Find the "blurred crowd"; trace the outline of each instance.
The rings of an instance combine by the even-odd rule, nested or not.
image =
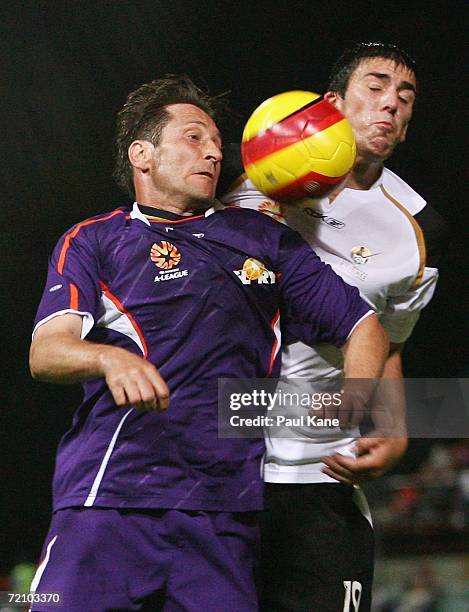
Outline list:
[[[442,440],[433,442],[426,458],[415,472],[404,474],[395,474],[375,481],[367,492],[371,504],[377,539],[377,562],[373,601],[373,612],[469,612],[469,552],[467,546],[469,531],[469,443],[465,440]]]
[[[465,440],[448,440],[436,442],[432,445],[428,456],[416,472],[404,475],[397,474],[376,482],[380,495],[371,495],[373,515],[384,535],[405,536],[431,533],[433,536],[451,531],[459,533],[466,532],[469,526],[469,443]]]

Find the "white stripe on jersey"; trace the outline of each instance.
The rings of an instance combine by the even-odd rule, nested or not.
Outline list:
[[[104,312],[99,319],[96,324],[97,327],[102,327],[116,331],[128,337],[136,343],[140,349],[143,355],[145,355],[145,350],[140,338],[129,317],[118,309],[116,305],[106,295],[102,294],[101,298],[101,302]]]
[[[134,408],[130,408],[125,414],[119,423],[108,447],[87,498],[84,504],[85,507],[93,506],[105,471],[118,437],[120,431],[127,417]]]

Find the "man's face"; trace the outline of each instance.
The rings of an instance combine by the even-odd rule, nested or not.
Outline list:
[[[174,104],[166,107],[171,117],[162,131],[160,142],[155,148],[150,170],[153,190],[160,201],[188,204],[199,201],[207,201],[214,197],[220,170],[221,154],[221,138],[216,124],[202,109],[190,104]]]
[[[390,156],[397,145],[405,140],[408,123],[411,119],[416,90],[416,81],[415,74],[403,65],[397,65],[393,60],[377,57],[363,59],[351,76],[344,98],[334,94],[330,101],[344,114],[351,124],[356,138],[358,156],[364,159],[385,160]]]

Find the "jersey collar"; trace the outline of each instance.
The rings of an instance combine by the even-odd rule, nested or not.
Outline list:
[[[134,201],[132,210],[129,216],[133,219],[138,219],[148,225],[150,225],[150,222],[140,209],[138,203]],[[207,210],[204,214],[205,218],[216,212],[225,208],[223,204],[217,200],[215,200],[213,206]]]

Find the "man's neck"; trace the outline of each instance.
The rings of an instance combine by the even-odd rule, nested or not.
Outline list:
[[[362,160],[358,159],[355,164],[351,173],[346,183],[346,187],[359,190],[367,190],[377,181],[381,174],[383,169],[383,163],[381,160],[375,161]]]
[[[212,206],[212,202],[209,200],[196,200],[182,204],[174,203],[169,204],[165,202],[147,201],[137,197],[137,203],[142,207],[154,209],[160,211],[165,211],[180,216],[192,216],[204,212]]]
[[[181,215],[168,210],[161,209],[153,206],[152,207],[141,204],[138,204],[138,208],[141,214],[142,214],[148,219],[153,220],[151,219],[162,220],[162,219],[169,220],[173,220],[186,219],[192,216],[197,216],[204,215],[206,211],[205,209],[200,209],[194,210],[192,214],[190,215],[187,214]]]

